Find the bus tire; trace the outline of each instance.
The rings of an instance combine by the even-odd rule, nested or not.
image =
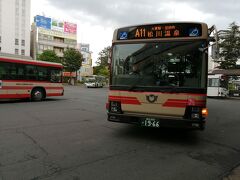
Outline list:
[[[45,93],[43,89],[41,88],[34,88],[31,93],[31,100],[34,101],[40,101],[44,99],[45,97]]]

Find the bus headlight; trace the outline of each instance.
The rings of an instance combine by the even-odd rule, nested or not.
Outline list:
[[[191,115],[191,119],[200,119],[200,117],[199,113],[192,113]]]
[[[111,101],[110,104],[110,111],[114,113],[120,113],[118,114],[122,113],[121,107],[121,103],[117,101]]]
[[[198,107],[192,107],[191,110],[191,119],[200,119],[200,108]]]

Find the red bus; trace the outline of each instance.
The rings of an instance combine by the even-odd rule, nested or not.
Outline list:
[[[0,99],[16,99],[29,98],[34,101],[39,101],[44,99],[50,96],[63,96],[64,92],[62,81],[62,77],[63,65],[61,64],[42,61],[32,60],[27,60],[15,58],[7,57],[0,57]]]
[[[206,103],[207,91],[207,79],[208,49],[210,36],[207,24],[195,22],[171,22],[169,23],[145,24],[119,28],[114,31],[111,56],[111,72],[107,107],[108,111],[108,120],[114,122],[128,123],[148,127],[176,127],[196,129],[204,129],[207,113]]]

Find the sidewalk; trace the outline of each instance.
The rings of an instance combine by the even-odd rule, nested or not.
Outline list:
[[[240,166],[237,167],[231,171],[229,175],[223,178],[223,180],[240,180]]]

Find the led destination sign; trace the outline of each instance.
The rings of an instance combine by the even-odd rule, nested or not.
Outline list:
[[[118,32],[118,37],[117,35],[118,40],[123,40],[144,39],[154,39],[169,38],[190,37],[198,37],[202,36],[202,28],[201,24],[187,23],[176,23],[172,24],[163,24],[155,25],[157,24],[152,25],[140,26],[124,28],[119,29]]]

